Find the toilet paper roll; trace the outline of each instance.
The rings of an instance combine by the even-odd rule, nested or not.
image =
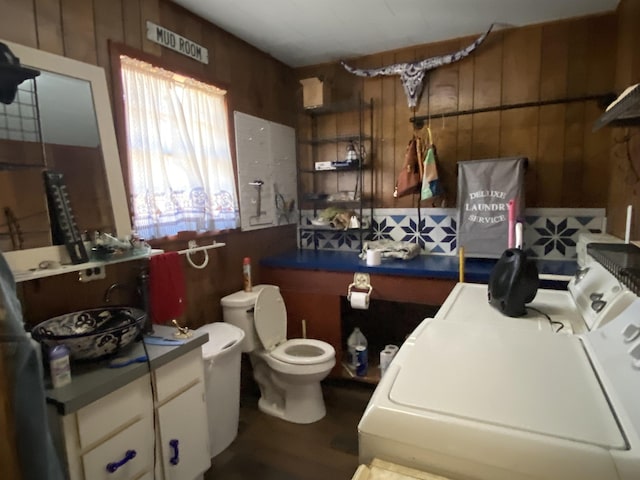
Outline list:
[[[366,253],[366,265],[369,266],[376,266],[381,264],[381,250],[369,249]]]
[[[350,297],[350,303],[352,308],[357,309],[365,309],[365,310],[369,308],[369,294],[362,292],[351,292]]]
[[[400,348],[396,345],[392,344],[389,344],[385,346],[384,350],[392,352],[393,358],[396,355],[399,349]]]
[[[386,349],[380,352],[380,363],[381,377],[384,376],[384,375],[392,360],[394,356],[394,352]]]

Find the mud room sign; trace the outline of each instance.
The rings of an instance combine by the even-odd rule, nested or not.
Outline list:
[[[208,49],[180,35],[150,21],[146,21],[147,31],[147,39],[153,42],[180,53],[193,59],[205,64],[209,64]]]

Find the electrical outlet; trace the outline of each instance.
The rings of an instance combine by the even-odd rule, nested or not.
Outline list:
[[[102,279],[106,278],[106,270],[104,266],[97,266],[95,267],[87,268],[83,270],[79,271],[79,281],[85,283],[90,281]]]

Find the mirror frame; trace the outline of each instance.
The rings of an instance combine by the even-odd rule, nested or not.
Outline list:
[[[72,59],[0,39],[1,42],[5,43],[18,58],[23,65],[85,80],[90,82],[93,98],[108,188],[110,196],[113,217],[116,231],[112,232],[119,238],[123,238],[131,234],[132,230],[116,138],[109,94],[104,69],[98,66],[85,63]],[[6,252],[2,252],[14,273],[21,273],[34,269],[43,261],[53,261],[62,264],[69,264],[70,260],[64,244],[44,247]]]

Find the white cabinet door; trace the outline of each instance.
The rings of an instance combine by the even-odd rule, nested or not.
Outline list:
[[[160,432],[160,448],[165,480],[192,480],[210,467],[208,428],[208,424],[204,392],[204,382],[201,381],[195,385],[158,408],[158,420]]]

